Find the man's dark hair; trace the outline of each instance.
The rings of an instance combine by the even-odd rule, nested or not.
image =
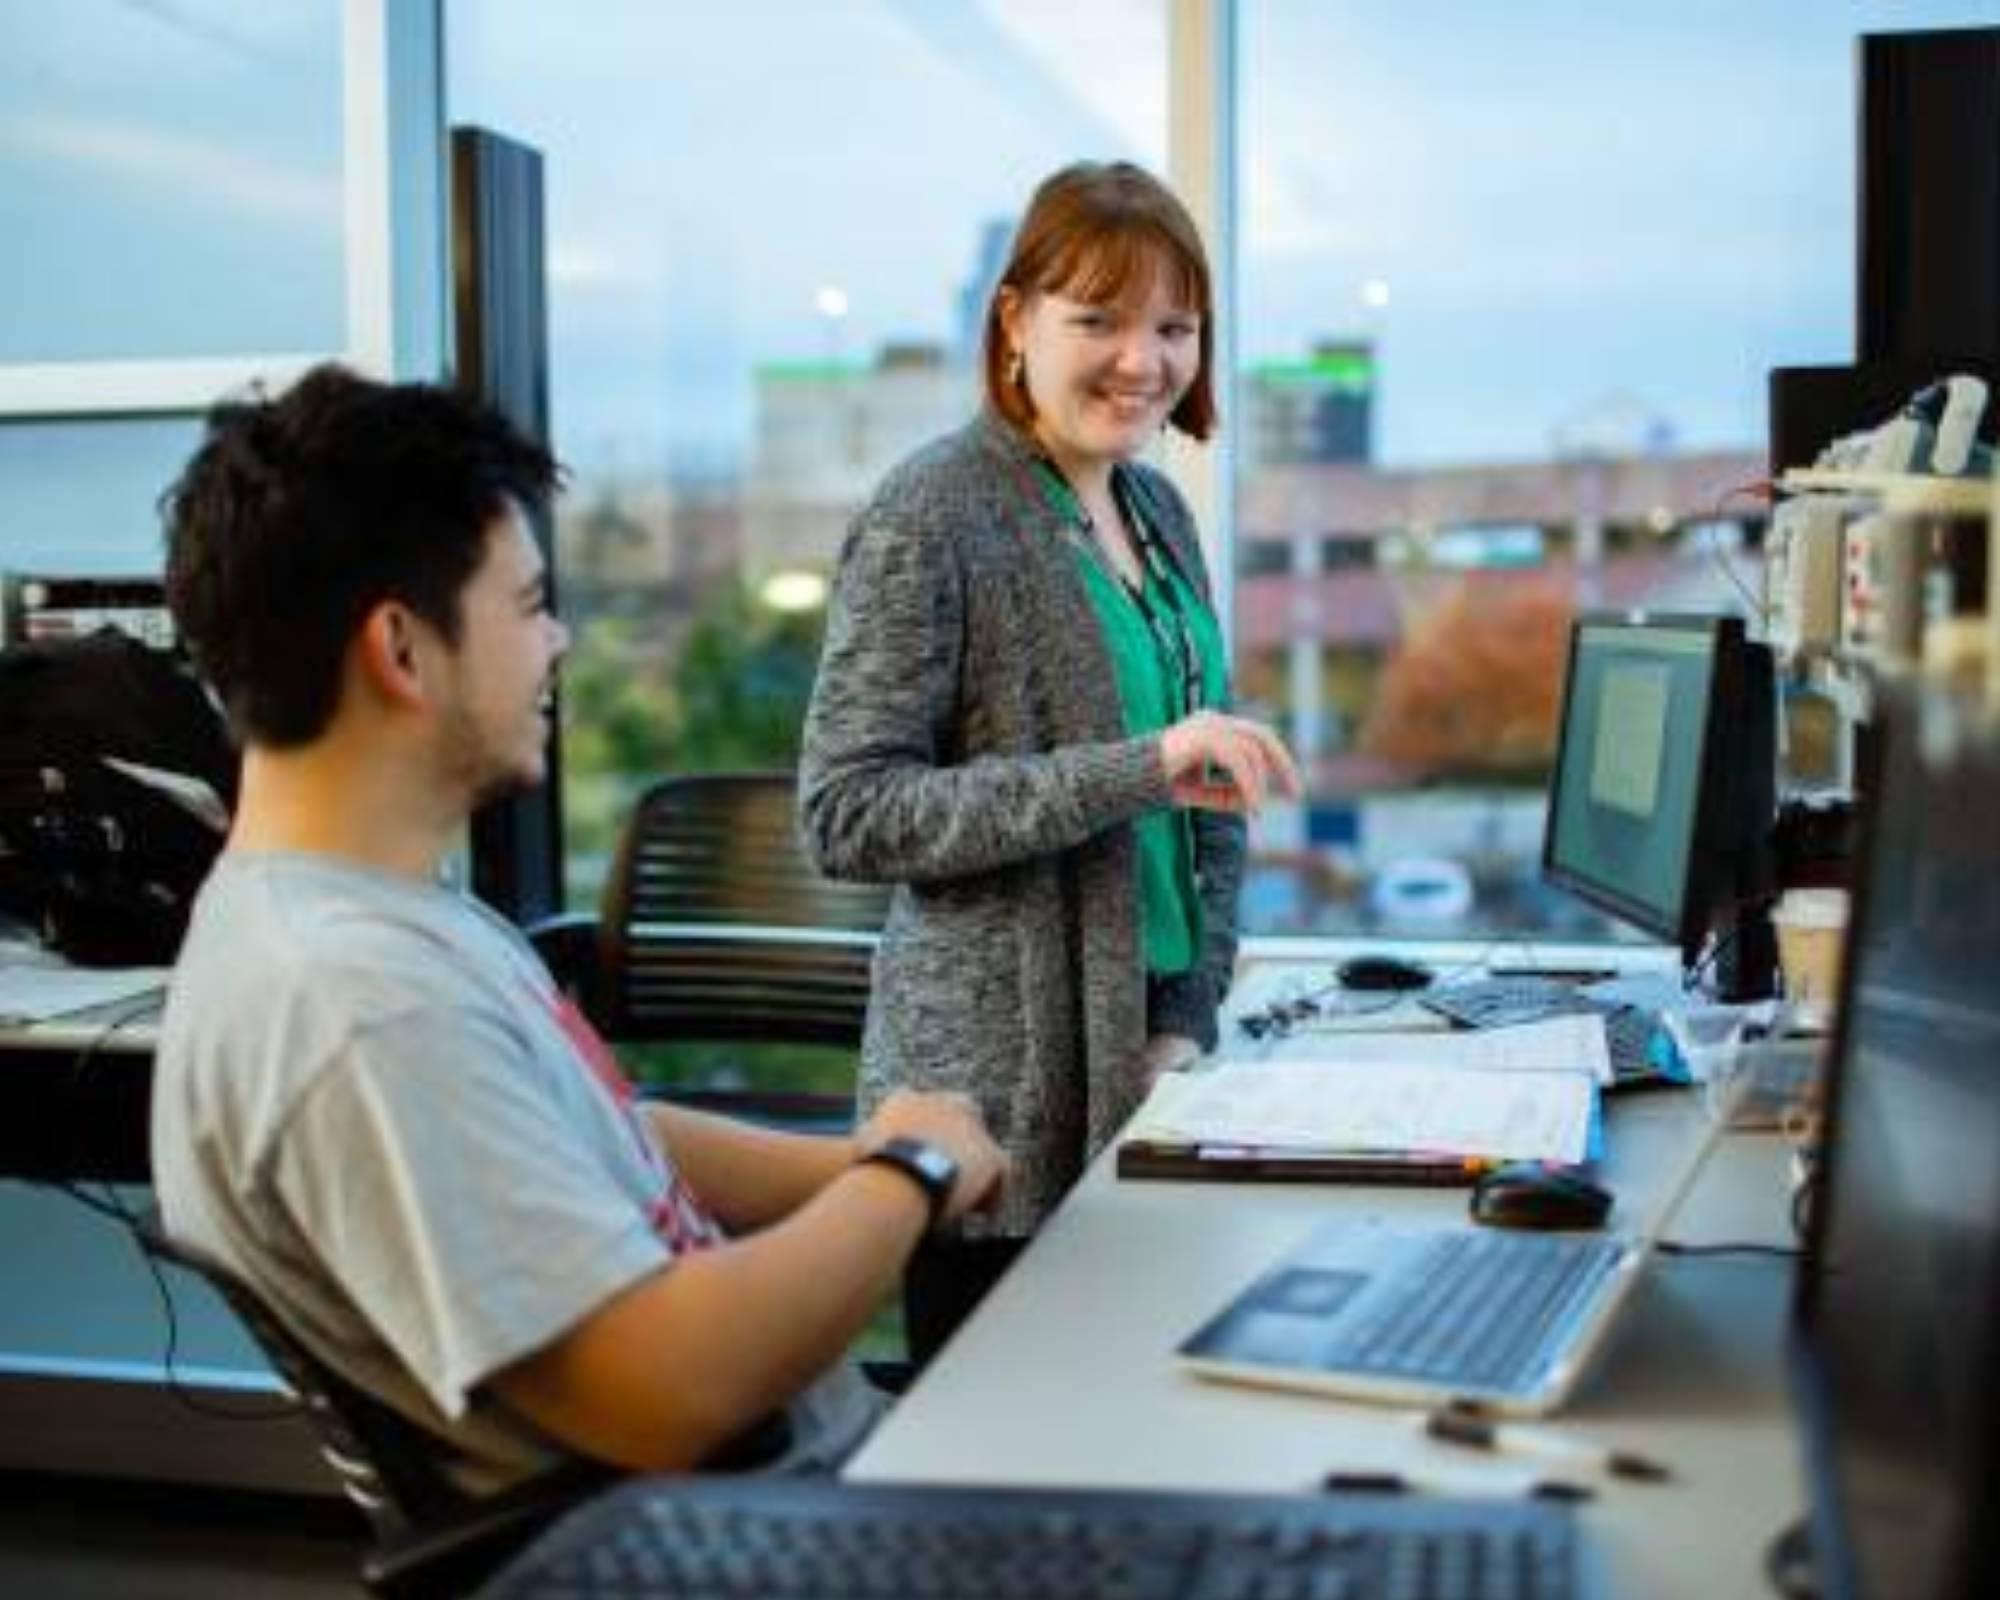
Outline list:
[[[459,595],[484,558],[488,531],[512,502],[529,512],[548,503],[562,470],[549,454],[486,405],[438,385],[374,383],[332,364],[311,370],[281,397],[222,403],[209,413],[205,440],[161,503],[166,524],[168,601],[180,634],[225,705],[240,737],[279,749],[307,743],[324,731],[337,705],[343,654],[361,621],[380,601],[397,600],[455,644],[460,634]]]

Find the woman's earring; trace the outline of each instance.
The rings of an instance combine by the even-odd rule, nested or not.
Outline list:
[[[1024,362],[1021,352],[1017,349],[1009,354],[1006,372],[1007,381],[1010,387],[1021,388],[1024,378]]]

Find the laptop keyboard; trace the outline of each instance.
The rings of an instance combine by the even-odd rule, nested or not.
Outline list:
[[[1614,1084],[1659,1076],[1649,1054],[1655,1018],[1645,1007],[1583,995],[1574,985],[1548,978],[1509,977],[1456,983],[1419,995],[1419,1005],[1463,1027],[1478,1029],[1519,1025],[1561,1015],[1594,1013],[1603,1017]]]
[[[482,1591],[485,1600],[588,1600],[592,1597],[797,1597],[801,1600],[890,1600],[1017,1596],[1030,1600],[1211,1600],[1276,1595],[1376,1600],[1569,1600],[1585,1593],[1578,1543],[1567,1508],[1540,1503],[844,1485],[827,1479],[712,1478],[632,1480],[565,1518]]]
[[[1471,1230],[1439,1234],[1369,1312],[1351,1322],[1324,1360],[1331,1367],[1496,1390],[1515,1390],[1533,1376],[1546,1358],[1549,1337],[1565,1329],[1572,1313],[1616,1266],[1626,1247],[1616,1238],[1535,1236]]]

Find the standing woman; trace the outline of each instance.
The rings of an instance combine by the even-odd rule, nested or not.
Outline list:
[[[800,763],[800,808],[807,845],[828,875],[897,885],[878,954],[859,1079],[864,1110],[901,1085],[965,1092],[1014,1162],[1004,1204],[981,1236],[931,1240],[905,1280],[912,1355],[927,1359],[1140,1102],[1155,1072],[1215,1044],[1217,1008],[1232,976],[1245,815],[1273,791],[1297,793],[1297,772],[1273,733],[1227,712],[1226,662],[1193,519],[1167,478],[1138,459],[1167,425],[1201,441],[1214,430],[1210,272],[1192,219],[1165,186],[1132,165],[1081,163],[1054,174],[1035,193],[985,316],[983,414],[895,467],[855,519],[844,547]]]

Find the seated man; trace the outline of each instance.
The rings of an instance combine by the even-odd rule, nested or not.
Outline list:
[[[437,1433],[447,1465],[469,1490],[491,1491],[577,1456],[642,1470],[688,1469],[780,1407],[792,1425],[788,1466],[831,1465],[856,1444],[881,1403],[841,1359],[927,1228],[995,1197],[1004,1161],[968,1105],[951,1096],[901,1095],[847,1139],[786,1135],[636,1100],[608,1052],[511,925],[438,881],[440,862],[479,803],[543,778],[554,670],[566,644],[523,513],[553,493],[558,468],[496,415],[442,388],[381,385],[321,367],[278,400],[219,406],[204,442],[167,498],[169,595],[176,622],[245,745],[239,809],[228,846],[202,891],[167,1001],[153,1103],[152,1156],[166,1229],[229,1264],[324,1361]]]

